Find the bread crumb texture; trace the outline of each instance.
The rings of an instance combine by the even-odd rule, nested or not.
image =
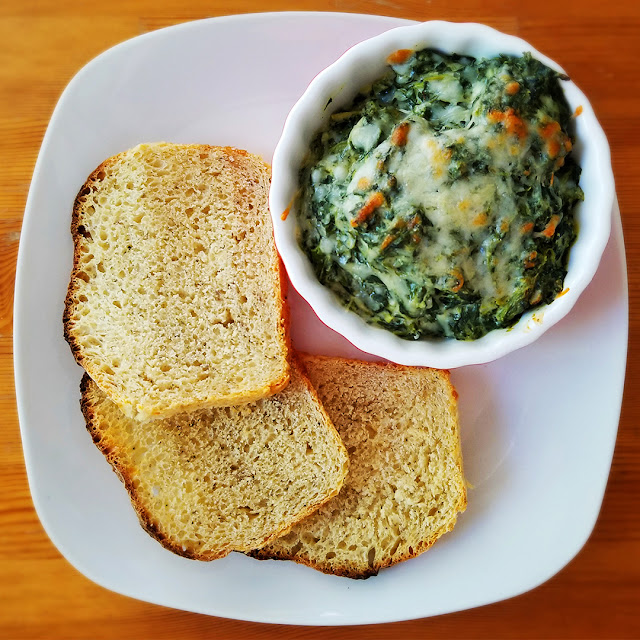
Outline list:
[[[292,381],[283,391],[268,398],[240,406],[208,409],[145,423],[127,418],[87,375],[82,381],[82,407],[92,438],[124,483],[143,527],[167,548],[176,553],[193,559],[211,560],[225,556],[232,550],[247,551],[260,546],[280,535],[338,492],[347,473],[348,459],[344,446],[306,379],[294,367]]]
[[[141,419],[167,416],[185,410],[239,403],[263,397],[283,387],[288,380],[286,320],[281,290],[280,270],[267,203],[270,172],[262,160],[243,151],[228,148],[160,143],[144,144],[105,161],[89,178],[76,198],[72,222],[75,253],[64,318],[65,334],[78,362],[127,415]]]
[[[341,492],[284,536],[250,554],[257,558],[291,559],[327,573],[356,578],[365,578],[377,574],[380,569],[413,557],[425,551],[443,534],[453,528],[458,513],[466,508],[466,491],[463,473],[455,392],[446,372],[430,369],[366,363],[319,356],[306,356],[302,360],[325,408],[338,430],[350,456],[350,470]]]

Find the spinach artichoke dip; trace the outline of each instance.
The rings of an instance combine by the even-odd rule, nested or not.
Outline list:
[[[499,56],[489,59],[443,54],[434,50],[400,50],[388,57],[389,73],[357,95],[351,106],[331,116],[329,126],[315,137],[302,169],[298,209],[299,242],[312,261],[318,279],[338,296],[343,304],[369,321],[408,339],[441,337],[470,340],[515,323],[527,309],[551,302],[562,291],[570,248],[577,233],[572,209],[584,196],[578,184],[581,169],[572,158],[572,114],[560,87],[563,77],[527,54],[521,57]]]

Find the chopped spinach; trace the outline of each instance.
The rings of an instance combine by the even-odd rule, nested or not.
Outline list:
[[[394,57],[385,76],[357,96],[350,106],[332,115],[330,125],[315,137],[300,175],[301,187],[297,210],[301,245],[310,258],[319,281],[331,289],[348,309],[406,339],[444,337],[466,340],[478,339],[493,329],[511,326],[530,308],[549,303],[562,291],[569,251],[577,233],[572,209],[584,196],[579,186],[580,170],[571,153],[573,142],[572,114],[559,84],[563,77],[529,55],[480,59],[426,50]]]

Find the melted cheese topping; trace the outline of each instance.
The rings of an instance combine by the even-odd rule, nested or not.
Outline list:
[[[301,220],[302,229],[318,248],[360,287],[351,302],[371,314],[383,298],[389,317],[408,315],[416,318],[436,305],[433,297],[425,297],[424,292],[478,295],[483,301],[480,309],[500,308],[519,295],[523,286],[524,270],[537,263],[532,237],[552,236],[562,216],[552,217],[546,228],[535,232],[523,204],[521,176],[528,175],[532,193],[539,194],[541,185],[553,180],[553,170],[561,166],[572,145],[557,121],[540,110],[533,119],[527,119],[517,110],[499,103],[499,107],[487,106],[487,93],[498,90],[509,96],[517,96],[521,84],[513,80],[506,62],[479,78],[463,69],[455,74],[439,73],[415,80],[412,58],[393,68],[398,75],[396,99],[411,94],[411,82],[419,82],[430,97],[428,104],[416,104],[406,112],[389,109],[350,111],[332,116],[335,123],[351,122],[355,113],[359,115],[345,139],[326,132],[322,143],[333,150],[318,158],[309,173],[313,187],[308,204],[316,212]],[[459,307],[438,303],[442,308],[433,316],[434,332],[449,335]],[[323,224],[312,223],[321,215]]]

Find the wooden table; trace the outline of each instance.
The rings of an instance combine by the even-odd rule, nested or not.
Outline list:
[[[639,638],[640,630],[640,402],[635,395],[640,374],[640,352],[634,348],[639,329],[640,221],[640,153],[640,4],[635,0],[509,2],[505,0],[396,0],[335,0],[331,2],[274,0],[264,5],[254,0],[165,0],[112,0],[101,4],[76,0],[4,0],[0,5],[0,477],[0,638],[316,638],[325,637],[358,638],[448,637],[459,638]],[[520,597],[482,608],[429,619],[374,627],[326,628],[279,627],[219,619],[167,609],[122,597],[96,586],[67,563],[47,538],[33,509],[24,468],[14,394],[12,359],[12,313],[15,266],[24,207],[35,160],[51,113],[62,90],[76,71],[97,54],[120,41],[172,24],[211,16],[269,10],[322,10],[382,14],[419,20],[434,19],[484,22],[506,32],[520,36],[561,64],[590,98],[610,141],[626,243],[631,304],[630,341],[626,390],[615,457],[600,519],[588,543],[570,565],[541,587]]]

